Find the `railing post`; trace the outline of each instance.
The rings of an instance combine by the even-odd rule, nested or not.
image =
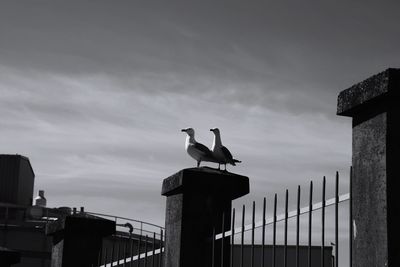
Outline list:
[[[231,204],[232,200],[242,196],[249,192],[249,181],[248,177],[204,167],[202,168],[196,168],[184,169],[164,180],[162,188],[162,195],[167,196],[166,207],[166,233],[164,261],[164,267],[211,267],[212,241],[213,228],[215,228],[217,234],[221,232],[222,213],[226,215],[231,213]],[[230,250],[230,242],[228,236],[224,241],[224,265],[229,266]],[[225,231],[230,229],[230,216],[225,216]],[[216,262],[215,266],[219,266],[221,259],[216,256]],[[220,251],[217,246],[215,251]]]
[[[102,238],[115,233],[115,222],[86,214],[77,214],[61,218],[54,222],[50,223],[46,226],[46,234],[53,236],[52,260],[51,267],[89,267],[93,264],[96,264],[99,252],[102,246]]]
[[[352,155],[353,177],[352,190],[353,230],[353,245],[352,262],[354,267],[369,266],[382,266],[395,267],[400,266],[400,202],[398,197],[400,188],[400,83],[400,69],[388,69],[383,72],[371,77],[364,81],[355,85],[339,94],[337,114],[354,118],[352,125],[353,130],[352,134],[353,150]]]

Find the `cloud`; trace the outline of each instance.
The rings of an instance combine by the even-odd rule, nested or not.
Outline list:
[[[398,4],[392,1],[390,6],[372,2],[354,3],[338,2],[334,4],[314,2],[300,4],[291,2],[269,3],[258,1],[244,5],[238,1],[219,3],[203,1],[197,4],[171,1],[167,5],[163,3],[113,3],[98,1],[95,5],[90,2],[75,2],[61,3],[47,2],[23,4],[16,2],[3,3],[0,13],[0,32],[3,37],[0,46],[0,56],[2,64],[22,70],[33,70],[75,76],[110,76],[123,83],[131,90],[142,90],[156,93],[160,90],[179,93],[206,94],[226,102],[262,106],[292,113],[307,112],[320,112],[326,115],[334,114],[336,94],[354,83],[388,67],[398,65],[399,50],[396,45],[399,41],[398,16],[394,11]]]

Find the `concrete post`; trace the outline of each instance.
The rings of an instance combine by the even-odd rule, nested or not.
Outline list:
[[[353,167],[353,200],[352,204],[353,210],[353,267],[378,266],[400,267],[400,200],[398,196],[400,189],[400,69],[389,69],[343,91],[339,93],[337,115],[353,117],[353,131],[352,135],[353,149],[352,163]]]
[[[184,169],[164,180],[162,187],[162,195],[167,196],[166,207],[166,231],[165,254],[164,267],[207,267],[211,266],[212,244],[212,238],[213,228],[215,227],[216,233],[220,233],[222,228],[222,214],[225,213],[225,222],[224,227],[226,231],[230,229],[231,213],[231,204],[232,200],[242,196],[249,192],[249,180],[247,177],[231,173],[219,171],[214,169],[204,167],[202,168],[196,168]],[[225,266],[229,266],[229,238],[225,238],[224,257]],[[215,261],[220,265],[220,258],[221,244],[217,241],[216,248],[216,257]]]
[[[0,266],[4,267],[8,267],[18,263],[20,262],[21,257],[19,252],[7,249],[8,248],[0,247]]]
[[[85,214],[77,214],[68,216],[55,222],[49,224],[46,229],[46,234],[53,236],[52,262],[51,267],[86,267],[97,266],[99,252],[102,246],[102,237],[115,233],[116,222]]]

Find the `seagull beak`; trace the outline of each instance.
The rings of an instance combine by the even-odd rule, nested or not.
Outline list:
[[[184,129],[181,129],[181,132],[186,132],[188,130]]]
[[[209,130],[213,132],[215,130],[211,129]]]

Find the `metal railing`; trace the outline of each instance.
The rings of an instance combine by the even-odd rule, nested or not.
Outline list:
[[[147,235],[138,235],[137,239],[133,239],[132,234],[125,240],[120,239],[118,243],[113,240],[111,247],[107,247],[103,245],[98,257],[98,262],[96,266],[103,267],[121,266],[128,267],[162,267],[163,262],[164,244],[165,237],[163,229],[160,228],[159,239],[156,238],[157,233],[153,232],[151,238]]]
[[[161,231],[165,231],[164,227],[151,223],[130,218],[112,215],[85,211],[84,213],[91,215],[108,219],[115,221],[116,225],[118,228],[116,229],[122,230],[119,232],[125,232],[127,231],[122,231],[123,228],[124,230],[128,229],[129,234],[136,234],[142,236],[147,235],[151,235],[156,232],[156,236],[160,237],[160,233]]]
[[[221,225],[214,227],[220,229],[225,229],[218,233],[214,229],[212,239],[212,261],[209,266],[234,267],[257,266],[263,267],[292,266],[311,266],[327,267],[331,264],[335,267],[339,267],[339,204],[351,200],[352,171],[350,168],[350,193],[339,195],[339,173],[337,172],[335,178],[334,198],[326,199],[326,179],[324,176],[322,183],[321,201],[313,204],[313,200],[314,186],[312,180],[309,185],[308,204],[306,207],[301,207],[301,187],[297,186],[296,209],[289,212],[288,208],[289,200],[289,191],[286,190],[284,201],[284,210],[282,214],[277,215],[277,206],[278,194],[274,195],[272,216],[267,218],[266,199],[264,196],[262,207],[262,219],[256,222],[255,218],[256,210],[256,205],[254,200],[252,204],[251,223],[246,225],[245,220],[246,206],[242,205],[241,220],[241,225],[235,228],[235,220],[236,212],[233,208],[231,214],[222,214],[221,219]],[[326,246],[326,207],[334,206],[334,243],[332,244],[334,248],[334,256],[328,257],[329,252],[332,247]],[[300,245],[300,216],[308,213],[307,232],[307,239],[305,245]],[[319,231],[313,224],[313,212],[318,210],[322,213],[319,222],[321,241],[317,243],[313,244],[313,234]],[[294,245],[288,246],[288,223],[290,218],[295,218],[295,227],[294,231],[295,235]],[[350,236],[349,249],[349,262],[351,267],[352,241],[352,210],[350,204],[349,215]],[[280,246],[277,242],[277,222],[283,222],[283,241]],[[266,244],[266,226],[272,226],[271,246]],[[254,231],[261,227],[261,235],[256,237],[260,240],[258,245],[255,244],[256,235]],[[291,254],[291,264],[288,266],[288,248],[290,248]],[[246,245],[245,233],[250,231],[251,235]],[[231,223],[229,232],[226,230],[230,218]],[[255,252],[257,248],[259,258],[255,259]],[[235,238],[241,242],[237,246],[235,243]],[[266,251],[268,251],[268,255],[271,259],[266,258]],[[279,253],[280,258],[279,265],[277,257]],[[319,249],[319,253],[315,252]],[[317,265],[315,261],[319,261]]]

